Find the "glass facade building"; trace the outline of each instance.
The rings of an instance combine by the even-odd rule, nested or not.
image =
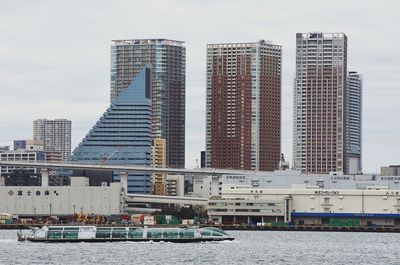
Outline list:
[[[173,167],[183,168],[185,163],[185,70],[186,52],[184,44],[182,41],[163,39],[130,39],[128,40],[114,40],[111,49],[111,71],[110,82],[111,102],[115,98],[126,88],[137,73],[146,65],[150,67],[152,79],[151,84],[152,114],[152,135],[154,139],[159,138],[166,140],[166,166]]]
[[[122,91],[113,100],[110,106],[85,137],[74,151],[71,160],[78,163],[132,165],[151,166],[151,127],[152,107],[150,93],[151,77],[150,79],[151,72],[149,68],[145,67],[138,74],[127,88]],[[150,193],[151,189],[151,176],[148,174],[137,174],[128,172],[128,193]],[[119,172],[113,172],[114,180],[119,180]]]

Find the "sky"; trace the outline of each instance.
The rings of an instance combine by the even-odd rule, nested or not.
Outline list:
[[[0,145],[11,145],[14,139],[32,139],[32,121],[39,118],[66,118],[72,120],[72,148],[73,150],[109,105],[110,89],[110,47],[112,39],[165,38],[186,41],[186,168],[194,168],[205,145],[206,43],[251,42],[263,39],[281,45],[283,50],[282,69],[282,150],[286,159],[292,162],[293,98],[293,81],[295,70],[295,37],[297,32],[344,32],[348,38],[348,70],[361,72],[364,80],[363,95],[363,168],[366,173],[378,173],[381,166],[400,163],[400,15],[400,1],[339,0],[333,1],[309,0],[305,1],[285,0],[209,1],[180,0],[148,1],[124,0],[103,1],[85,0],[56,1],[50,0],[22,1],[0,1]]]

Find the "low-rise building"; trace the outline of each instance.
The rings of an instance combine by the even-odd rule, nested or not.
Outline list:
[[[25,216],[53,216],[70,215],[78,213],[82,213],[106,215],[120,214],[120,183],[113,183],[109,186],[95,187],[88,186],[88,180],[84,178],[75,177],[71,179],[71,186],[0,186],[0,212],[6,212],[14,215]]]
[[[40,173],[36,173],[32,170],[20,169],[15,169],[8,173],[3,173],[2,176],[4,180],[4,186],[40,186],[41,184],[41,175]]]
[[[184,195],[184,175],[167,175],[165,181],[165,195],[170,196],[176,196],[183,197]]]
[[[400,176],[400,165],[390,165],[387,167],[381,167],[381,175],[388,176]]]
[[[294,170],[278,170],[269,172],[254,172],[250,174],[242,175],[233,175],[211,176],[202,177],[195,175],[193,183],[193,192],[191,196],[196,197],[207,198],[211,196],[216,196],[221,194],[221,187],[226,184],[249,185],[256,188],[269,189],[286,189],[291,188],[292,184],[305,184],[309,186],[317,186],[326,189],[344,189],[363,190],[373,186],[380,187],[384,186],[391,190],[400,190],[400,176],[394,176],[370,174],[362,174],[346,175],[334,173],[328,174],[307,174]]]
[[[400,225],[400,190],[389,190],[384,187],[371,187],[365,190],[324,189],[317,186],[308,186],[304,185],[294,185],[288,189],[270,189],[258,188],[247,185],[223,185],[221,195],[210,197],[208,205],[208,213],[212,221],[227,224],[251,224],[281,222],[291,222],[301,225],[326,225],[334,218],[338,218],[357,219],[361,225]]]
[[[43,151],[44,150],[32,149],[28,148],[30,149],[7,150],[0,150],[0,160],[5,161],[13,161],[34,162],[44,162],[45,160],[45,155]],[[34,173],[38,173],[38,169],[34,168],[7,166],[0,166],[0,175],[2,175],[6,173],[11,173],[12,170],[24,168],[25,169],[32,170]]]

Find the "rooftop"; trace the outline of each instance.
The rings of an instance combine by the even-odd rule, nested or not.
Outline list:
[[[173,40],[167,39],[125,39],[123,40],[112,40],[114,46],[115,45],[135,45],[154,44],[161,44],[177,46],[183,46],[184,42],[184,41]]]

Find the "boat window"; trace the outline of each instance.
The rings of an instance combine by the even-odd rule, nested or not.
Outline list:
[[[69,230],[78,231],[79,229],[79,227],[64,227],[64,231]]]
[[[143,236],[143,230],[139,229],[141,230],[136,229],[138,230],[130,230],[128,233],[128,237],[131,238],[142,238]]]
[[[193,238],[194,236],[194,230],[182,230],[180,233],[180,237],[183,238]]]
[[[62,232],[60,231],[49,231],[47,235],[48,238],[51,239],[58,239],[62,238]]]
[[[126,233],[125,229],[124,231],[122,230],[114,230],[112,233],[112,237],[115,238],[125,238],[127,233]]]
[[[211,231],[207,230],[202,230],[201,233],[202,236],[211,236]]]
[[[49,231],[61,231],[63,228],[64,227],[49,227]]]
[[[154,229],[148,229],[147,236],[147,238],[162,238],[163,232],[162,234],[162,230],[156,229],[158,230]]]
[[[96,238],[110,238],[111,234],[111,228],[106,228],[100,229],[98,228],[96,232]]]
[[[170,238],[175,239],[179,237],[179,233],[178,232],[175,228],[174,230],[167,230],[163,232],[163,238]]]

